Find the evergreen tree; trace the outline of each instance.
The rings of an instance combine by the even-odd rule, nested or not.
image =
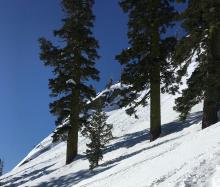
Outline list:
[[[63,25],[61,29],[54,31],[54,36],[60,39],[61,43],[57,44],[56,45],[44,38],[39,39],[41,50],[40,58],[46,66],[50,66],[53,70],[54,78],[49,80],[49,87],[51,90],[51,96],[55,98],[53,102],[50,105],[51,113],[58,117],[56,122],[59,126],[66,118],[69,118],[67,145],[66,164],[71,163],[77,155],[78,145],[78,134],[80,123],[84,121],[80,114],[86,113],[86,102],[96,95],[94,88],[90,85],[88,85],[88,80],[92,79],[95,80],[99,80],[98,71],[94,66],[96,61],[99,57],[97,53],[98,43],[92,33],[93,23],[95,18],[92,12],[92,7],[94,3],[94,0],[62,0],[62,5],[65,16],[63,20]]]
[[[130,86],[122,92],[124,97],[123,105],[129,105],[128,114],[134,114],[136,111],[136,107],[140,105],[146,105],[149,97],[150,99],[150,106],[151,110],[150,119],[150,127],[151,139],[152,141],[159,137],[161,132],[161,122],[160,99],[160,92],[169,92],[174,93],[176,88],[171,84],[174,83],[173,67],[170,59],[177,40],[173,37],[165,37],[168,28],[173,26],[173,22],[177,14],[172,4],[174,0],[143,0],[139,1],[135,0],[121,0],[120,5],[126,14],[127,12],[129,17],[128,28],[129,28],[128,35],[130,45],[128,49],[122,51],[122,53],[116,57],[124,67],[121,77],[122,83]],[[144,90],[146,90],[145,94],[141,100],[135,100],[137,97],[137,93]],[[163,84],[161,89],[161,83]]]
[[[4,163],[2,159],[0,159],[0,176],[2,176],[3,175]]]
[[[219,121],[217,115],[220,91],[219,87],[220,71],[220,1],[212,0],[188,0],[188,8],[183,12],[182,16],[183,22],[182,26],[187,32],[187,36],[181,39],[177,47],[175,58],[178,64],[181,64],[179,72],[180,79],[186,72],[187,68],[191,62],[192,63],[194,55],[197,55],[197,59],[198,65],[192,75],[187,82],[188,88],[184,89],[181,97],[177,98],[176,103],[175,109],[181,113],[181,118],[184,119],[186,118],[189,112],[194,105],[204,100],[202,128],[205,128]]]
[[[112,130],[112,125],[106,122],[107,118],[106,114],[102,110],[101,100],[98,105],[97,110],[93,115],[91,120],[86,127],[85,131],[90,140],[90,142],[91,143],[87,144],[88,149],[86,150],[86,154],[88,159],[90,163],[90,169],[93,169],[98,166],[99,161],[102,160],[103,156],[103,148],[104,150],[106,144],[113,138],[111,130]]]
[[[106,85],[106,88],[109,89],[110,89],[110,88],[113,84],[113,79],[111,77]]]

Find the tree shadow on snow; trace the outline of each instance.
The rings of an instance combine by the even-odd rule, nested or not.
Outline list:
[[[52,178],[51,181],[46,181],[38,185],[34,186],[35,187],[72,187],[72,186],[77,184],[81,181],[85,179],[89,178],[111,168],[115,166],[113,165],[108,167],[102,168],[97,168],[93,171],[87,170],[81,170],[75,173],[72,173],[68,175],[63,176],[56,178]]]
[[[111,152],[118,149],[125,148],[129,148],[134,146],[145,141],[150,140],[150,133],[149,129],[148,129],[137,132],[128,134],[127,134],[121,137],[115,139],[119,139],[119,141],[113,144],[108,146],[104,152],[104,153]],[[170,134],[179,132],[188,127],[201,121],[202,117],[202,112],[197,112],[192,114],[185,120],[187,121],[181,121],[177,120],[173,122],[162,125],[162,132],[161,137],[166,136]]]
[[[140,143],[142,142],[150,139],[150,135],[149,130],[143,130],[141,131],[132,133],[124,135],[124,136],[117,138],[115,139],[119,139],[119,141],[113,144],[108,146],[105,150],[104,153],[111,152],[118,149],[125,148],[129,148],[135,146],[135,145]]]
[[[120,162],[125,159],[129,158],[140,153],[151,149],[161,145],[182,137],[183,135],[174,138],[161,141],[152,143],[145,147],[128,154],[122,155],[121,156],[103,163],[97,168],[92,172],[88,170],[80,170],[80,171],[56,178],[52,178],[51,181],[47,181],[35,186],[42,187],[67,187],[75,185],[85,179],[90,178],[115,166]],[[125,148],[127,149],[145,141],[150,141],[150,135],[149,130],[143,130],[138,132],[127,134],[121,137],[116,138],[117,142],[110,145],[104,150],[104,154],[120,149]],[[194,124],[200,122],[202,117],[202,112],[198,112],[189,116],[185,122],[179,121],[178,120],[170,123],[164,124],[162,127],[162,133],[161,137],[166,136],[170,134],[182,131],[185,128],[189,127]],[[11,180],[14,180],[7,184],[16,184],[14,185],[8,185],[8,187],[15,187],[24,184],[25,182],[33,180],[42,176],[42,175],[46,175],[54,171],[52,170],[48,170],[52,165],[46,167],[39,170],[36,170],[30,173],[25,174],[20,177],[16,177]],[[166,153],[171,150],[165,150],[155,155],[143,161],[152,159]],[[76,160],[86,159],[85,155],[80,155]],[[174,147],[170,149],[175,149],[175,145]],[[8,183],[1,184],[5,185]]]
[[[32,175],[33,173],[28,174],[30,175],[25,175],[21,177],[17,177],[15,176],[21,174],[25,171],[28,171],[29,169],[34,168],[41,164],[47,163],[49,161],[43,161],[45,162],[41,162],[31,166],[23,169],[18,172],[8,176],[4,178],[0,179],[0,187],[4,185],[7,187],[16,187],[13,183],[17,181],[21,178],[27,177]],[[84,155],[78,154],[75,160],[75,161],[80,160],[86,160],[86,156]],[[47,167],[41,169],[38,171],[41,171],[42,169],[42,171],[47,169]],[[54,165],[55,164],[53,164],[48,167],[48,168]],[[10,183],[11,183],[10,185],[6,185],[6,184]],[[1,182],[4,180],[6,182]],[[28,181],[27,179],[24,183]],[[54,171],[54,170],[50,172],[50,173]],[[10,179],[13,178],[13,180]],[[30,172],[25,172],[28,173]]]
[[[145,141],[150,140],[150,134],[149,130],[144,130],[137,132],[125,135],[125,136],[119,138],[122,138],[122,141],[117,142],[109,146],[105,151],[105,153],[113,151],[118,149],[125,148],[129,148],[134,146]],[[202,112],[197,112],[192,114],[185,120],[187,121],[179,121],[179,120],[169,123],[162,125],[162,133],[161,137],[162,137],[175,133],[179,132],[188,127],[201,121],[202,117]],[[153,148],[169,142],[178,139],[182,137],[183,135],[177,137],[160,142],[134,152],[129,154],[123,155],[119,157],[101,164],[101,166],[106,166],[118,163],[123,160],[138,154],[142,152]],[[161,155],[156,155],[159,156]]]
[[[189,115],[187,119],[184,121],[177,120],[170,123],[164,124],[162,127],[162,132],[161,137],[165,136],[170,134],[179,132],[186,128],[198,123],[202,120],[202,114],[204,113],[200,112],[196,112],[194,113]]]
[[[125,159],[129,158],[138,154],[144,151],[146,151],[159,146],[174,140],[181,138],[183,136],[179,136],[179,137],[174,138],[160,142],[151,146],[149,146],[145,148],[143,148],[134,152],[124,155],[123,155],[112,160],[106,162],[100,165],[100,166],[104,167],[105,166],[113,165],[113,164],[115,165],[121,161]],[[148,158],[150,159],[143,160],[145,161],[150,160],[156,157],[158,157],[166,153],[167,152],[171,151],[169,150],[170,151],[165,151],[153,157]]]
[[[7,181],[3,182],[0,183],[1,186],[10,187],[17,187],[22,185],[23,184],[27,183],[29,181],[33,181],[38,178],[42,177],[43,175],[47,175],[51,173],[56,170],[50,170],[48,169],[54,165],[54,164],[47,166],[31,172],[23,172],[25,173],[17,177],[15,177]]]

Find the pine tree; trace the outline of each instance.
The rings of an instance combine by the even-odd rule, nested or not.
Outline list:
[[[90,169],[93,169],[98,166],[99,161],[102,160],[103,156],[103,148],[104,150],[106,144],[113,138],[111,130],[112,130],[112,125],[106,122],[107,118],[106,114],[102,111],[102,107],[101,102],[102,101],[98,102],[97,110],[93,115],[91,120],[86,127],[85,131],[90,140],[90,143],[87,144],[88,149],[86,150],[86,154],[88,159],[90,163]]]
[[[179,76],[181,77],[186,74],[187,67],[192,63],[194,55],[197,55],[197,59],[198,65],[192,75],[187,81],[188,87],[187,89],[183,90],[181,97],[177,98],[176,103],[175,109],[181,113],[181,118],[184,119],[186,118],[189,112],[194,105],[204,100],[202,128],[205,128],[219,121],[217,115],[220,91],[219,87],[220,71],[220,5],[220,1],[212,0],[188,0],[188,8],[184,11],[182,16],[183,22],[182,26],[187,32],[187,36],[180,40],[179,45],[178,43],[175,57],[178,64],[181,64],[179,72]]]
[[[111,77],[106,85],[106,88],[109,89],[110,89],[110,88],[113,84],[113,79]]]
[[[0,176],[2,176],[3,175],[4,163],[2,159],[0,159]]]
[[[55,44],[43,38],[40,39],[41,52],[40,57],[45,65],[52,67],[54,78],[49,80],[49,87],[51,90],[51,96],[55,98],[54,101],[50,105],[51,113],[58,117],[56,122],[59,126],[66,118],[69,118],[69,122],[67,144],[66,164],[71,163],[77,155],[78,145],[78,133],[81,122],[84,120],[80,115],[86,112],[86,102],[96,95],[95,90],[91,85],[88,85],[88,80],[99,80],[98,71],[94,66],[96,61],[99,57],[97,53],[98,43],[94,37],[92,32],[93,24],[95,18],[92,12],[92,7],[94,3],[94,0],[62,0],[62,7],[66,17],[62,20],[63,24],[62,28],[54,31],[54,36],[58,38],[61,43]]]
[[[150,98],[150,107],[151,109],[150,119],[151,128],[150,126],[151,139],[152,141],[158,138],[161,132],[161,122],[160,99],[160,91],[174,93],[176,89],[173,85],[174,81],[173,67],[171,61],[172,52],[176,43],[176,39],[173,37],[166,37],[166,33],[168,28],[173,26],[173,22],[177,14],[172,4],[174,0],[144,0],[140,1],[128,0],[121,0],[120,5],[126,14],[127,12],[129,17],[128,28],[129,28],[128,35],[130,45],[128,49],[122,51],[122,53],[115,58],[124,66],[121,78],[122,83],[130,86],[122,92],[124,97],[123,105],[129,106],[127,113],[131,115],[136,112],[136,107],[140,105],[146,105],[149,98]],[[136,101],[137,95],[139,92],[145,90],[145,94],[141,100]],[[161,83],[163,84],[161,89]]]

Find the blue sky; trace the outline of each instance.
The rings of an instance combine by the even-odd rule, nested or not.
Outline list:
[[[5,170],[8,171],[14,167],[29,151],[54,129],[54,119],[49,112],[48,107],[48,103],[50,102],[48,86],[48,79],[51,75],[49,69],[44,67],[39,58],[39,49],[38,38],[43,36],[49,39],[53,40],[52,31],[60,27],[61,23],[62,13],[59,2],[59,0],[1,0],[0,3],[0,157],[4,159],[5,163]],[[99,41],[101,47],[99,52],[102,57],[99,61],[97,66],[101,72],[101,81],[96,86],[98,90],[102,89],[111,76],[115,80],[119,80],[120,68],[118,63],[114,60],[114,56],[121,51],[121,49],[127,46],[126,27],[127,19],[125,14],[123,14],[116,0],[97,0],[94,10],[97,17],[94,32],[96,37]]]

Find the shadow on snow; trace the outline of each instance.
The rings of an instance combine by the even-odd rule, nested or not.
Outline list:
[[[66,187],[74,185],[87,178],[89,178],[113,167],[123,160],[129,158],[142,152],[153,148],[182,137],[183,136],[179,136],[174,138],[162,141],[141,149],[129,154],[123,155],[114,159],[101,164],[101,165],[92,172],[88,170],[81,170],[75,173],[74,173],[56,178],[52,178],[51,181],[46,181],[36,186],[45,187]],[[121,137],[114,138],[119,141],[109,146],[104,150],[104,154],[123,148],[129,148],[134,146],[145,141],[150,141],[150,135],[149,130],[143,130],[138,132],[127,134]],[[198,112],[189,116],[185,122],[176,121],[162,125],[162,133],[161,137],[163,137],[173,133],[180,132],[185,128],[189,127],[194,124],[200,122],[202,117],[202,112]],[[47,175],[55,170],[48,170],[52,165],[46,167],[39,170],[36,170],[30,173],[25,174],[19,177],[16,177],[9,181],[0,185],[13,184],[7,187],[13,187],[21,185],[27,182],[38,178],[43,175]],[[85,159],[86,157],[81,155],[78,159]],[[16,183],[16,181],[20,180],[25,179],[20,182]],[[156,156],[159,156],[165,152],[163,152]]]
[[[56,170],[50,170],[48,169],[54,165],[53,163],[52,165],[50,165],[40,169],[25,173],[17,177],[15,177],[5,182],[0,182],[0,186],[11,187],[17,187],[21,185],[26,183],[27,182],[32,181],[45,175],[47,175],[51,173]]]
[[[69,174],[69,175],[62,176],[58,178],[52,178],[51,181],[46,181],[42,183],[39,185],[33,186],[36,187],[73,187],[71,186],[75,185],[81,181],[87,178],[89,178],[111,168],[115,166],[110,166],[108,167],[102,168],[98,168],[93,171],[87,170],[81,170],[77,172]]]

